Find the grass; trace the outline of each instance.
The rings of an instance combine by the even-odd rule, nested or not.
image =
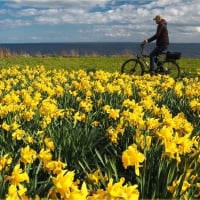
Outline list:
[[[84,70],[93,69],[102,70],[110,72],[120,71],[121,66],[126,59],[133,57],[132,55],[112,56],[108,57],[95,55],[96,56],[77,56],[79,55],[71,56],[36,56],[13,55],[9,56],[1,56],[0,61],[0,68],[4,68],[11,67],[16,65],[23,66],[28,66],[32,67],[36,66],[41,65],[48,69],[65,69],[70,71],[75,70],[83,69]],[[189,76],[195,76],[200,68],[200,58],[182,58],[176,62],[180,65],[182,77]]]
[[[31,67],[33,67],[39,65],[44,65],[46,69],[51,69],[58,68],[56,69],[63,68],[69,70],[69,71],[81,69],[85,69],[92,68],[99,69],[112,72],[120,70],[121,65],[125,59],[124,57],[104,57],[99,56],[83,57],[77,56],[73,57],[53,56],[46,56],[42,57],[38,56],[13,56],[4,58],[6,57],[0,59],[0,66],[5,68],[14,66],[15,65],[25,66],[27,65]]]

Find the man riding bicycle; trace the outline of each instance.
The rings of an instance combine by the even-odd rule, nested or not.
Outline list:
[[[159,55],[164,51],[166,50],[169,44],[169,40],[167,27],[167,23],[165,19],[164,19],[159,15],[158,15],[152,20],[155,20],[155,22],[157,25],[157,30],[155,34],[156,35],[154,35],[148,39],[146,39],[145,38],[144,43],[149,43],[155,40],[156,40],[156,46],[150,54],[150,74],[154,74],[155,73],[154,70],[155,58]]]

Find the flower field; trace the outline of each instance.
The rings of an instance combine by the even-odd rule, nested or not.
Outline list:
[[[200,78],[185,78],[178,82],[167,76],[152,76],[146,75],[142,77],[124,75],[117,72],[111,73],[99,70],[87,73],[83,70],[69,71],[62,69],[47,70],[44,66],[28,67],[15,66],[7,69],[1,69],[0,80],[0,127],[0,199],[55,199],[78,200],[109,200],[166,199],[195,199],[200,198]]]

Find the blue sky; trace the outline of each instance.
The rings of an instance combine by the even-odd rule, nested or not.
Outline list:
[[[126,42],[140,42],[154,34],[156,29],[156,23],[152,20],[155,15],[161,14],[167,20],[170,39],[171,42],[189,42],[200,43],[200,4],[199,0],[0,0],[0,43],[16,43],[39,42]]]

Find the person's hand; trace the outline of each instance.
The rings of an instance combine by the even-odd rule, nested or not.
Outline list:
[[[148,43],[148,40],[146,39],[142,42],[147,43]]]

